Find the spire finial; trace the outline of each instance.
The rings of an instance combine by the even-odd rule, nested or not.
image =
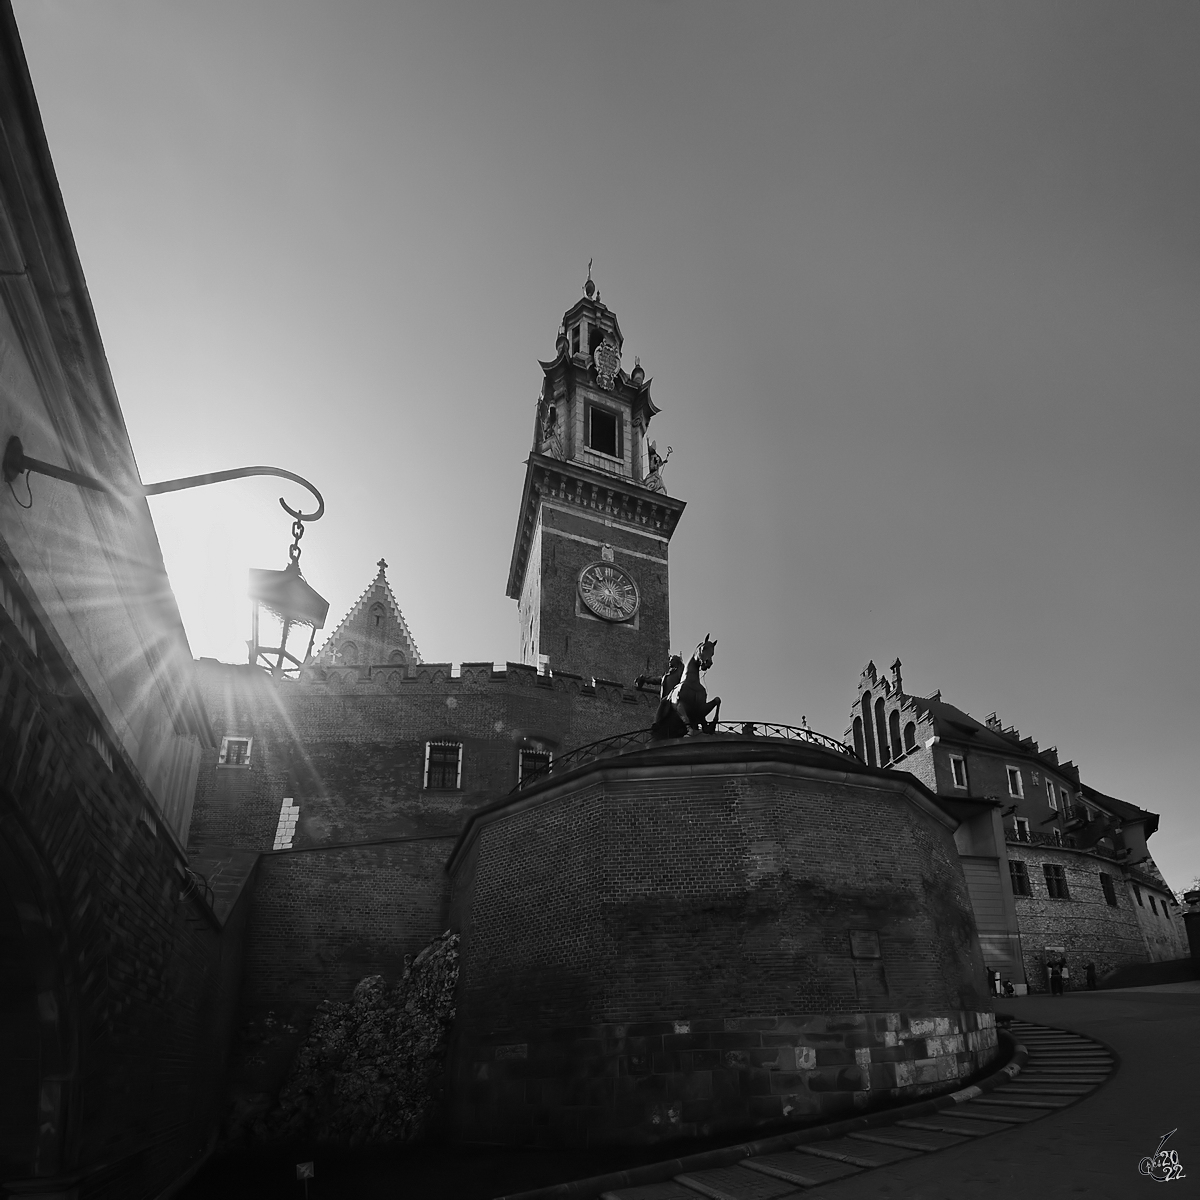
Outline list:
[[[379,573],[382,574],[386,571],[388,565],[385,559],[381,558],[377,563],[379,569]]]
[[[595,285],[591,277],[593,258],[589,258],[587,279],[584,286],[584,292],[590,300],[596,290]]]

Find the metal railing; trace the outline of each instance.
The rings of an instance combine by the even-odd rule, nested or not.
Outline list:
[[[552,774],[565,773],[588,762],[618,755],[648,746],[652,741],[651,730],[647,728],[616,735],[581,746],[565,754],[552,758],[546,765],[525,773],[512,790],[517,791]],[[716,723],[715,735],[801,741],[828,750],[859,762],[858,757],[850,747],[835,739],[804,726],[800,727],[764,722],[722,722]]]
[[[1009,829],[1005,831],[1005,841],[1009,844],[1047,846],[1060,849],[1080,850],[1114,861],[1118,860],[1118,853],[1098,844],[1088,847],[1079,847],[1071,834],[1062,835],[1061,839],[1056,839],[1053,834],[1037,831],[1016,831]]]

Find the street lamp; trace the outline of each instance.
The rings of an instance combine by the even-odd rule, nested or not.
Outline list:
[[[293,541],[289,551],[289,563],[283,571],[249,569],[249,595],[254,602],[249,657],[250,664],[262,667],[276,677],[296,674],[312,648],[316,630],[323,627],[329,605],[304,579],[299,569],[300,541],[304,532],[304,522],[318,520],[324,513],[324,500],[315,487],[302,477],[284,469],[266,466],[254,466],[170,480],[142,486],[140,496],[156,495],[252,476],[273,476],[292,480],[310,490],[319,505],[312,513],[300,512],[279,499],[280,506],[293,518]],[[11,484],[21,473],[36,473],[121,498],[128,495],[95,478],[26,456],[19,436],[9,438],[0,468],[4,483]],[[279,622],[278,645],[265,647],[260,640],[260,613],[265,610]],[[312,629],[303,658],[298,655],[299,642],[291,637],[295,630]]]

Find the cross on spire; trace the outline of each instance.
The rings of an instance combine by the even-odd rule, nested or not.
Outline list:
[[[388,565],[385,559],[381,558],[377,563],[379,569],[380,575],[386,571]]]

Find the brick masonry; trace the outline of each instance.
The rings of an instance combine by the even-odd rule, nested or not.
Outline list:
[[[968,1075],[989,1061],[995,1044],[973,917],[951,830],[901,785],[829,770],[833,755],[789,748],[780,762],[748,761],[742,739],[715,739],[717,762],[667,762],[662,755],[702,753],[696,742],[624,757],[615,765],[539,789],[476,820],[454,855],[451,923],[463,936],[454,1061],[456,1131],[466,1140],[648,1141],[748,1129],[758,1124],[864,1107]]]
[[[160,821],[151,795],[117,754],[108,762],[88,741],[94,726],[87,703],[45,637],[36,657],[8,619],[0,613],[0,969],[5,1035],[0,1048],[0,1179],[11,1183],[36,1176],[44,1190],[63,1177],[79,1175],[83,1197],[155,1197],[206,1151],[219,1114],[218,1103],[238,990],[244,906],[235,904],[223,926],[186,870],[186,859]]]

